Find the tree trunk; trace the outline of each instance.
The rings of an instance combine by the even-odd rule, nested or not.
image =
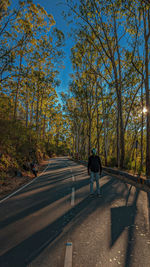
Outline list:
[[[79,133],[78,126],[76,123],[76,148],[77,160],[79,157]]]
[[[121,95],[119,101],[120,103],[120,117],[119,115],[120,119],[120,146],[121,152],[120,163],[120,167],[123,168],[124,166],[124,156],[125,152],[124,145],[124,127],[123,123],[122,108],[122,102]],[[121,94],[121,92],[119,93]]]
[[[26,86],[26,128],[28,127],[28,123],[29,109],[29,95],[27,85]]]
[[[73,156],[75,159],[75,135],[73,135]]]
[[[88,158],[90,156],[91,152],[91,119],[89,116],[89,123],[88,136]]]
[[[103,123],[104,127],[104,154],[105,162],[105,166],[107,166],[107,132],[106,125],[106,121],[107,117],[106,119],[106,114],[104,102],[103,95],[102,87],[101,88],[102,105],[102,109],[103,119],[104,125]]]
[[[45,138],[45,134],[46,122],[46,118],[47,106],[45,112],[44,116],[43,129],[43,141]]]
[[[143,107],[144,109],[143,100],[143,84],[142,82],[141,89],[141,99],[142,109],[141,124],[141,150],[140,148],[141,152],[140,150],[141,154],[140,167],[141,173],[143,170],[143,129],[144,125],[143,116]]]
[[[37,98],[36,113],[36,130],[38,136],[39,133],[39,104],[40,98],[39,85],[39,81],[37,84]]]
[[[116,123],[117,121],[116,127],[116,131],[117,135],[116,133],[117,137],[117,152],[116,150],[117,154],[117,167],[121,168],[120,167],[120,142],[119,127],[119,111],[117,108],[117,112],[116,116],[117,118]]]
[[[99,120],[98,107],[97,108],[97,153],[99,157],[100,153],[100,145],[99,141],[100,137],[99,132]]]
[[[35,97],[35,89],[33,95],[33,96],[31,104],[30,115],[30,126],[32,126],[33,122],[33,114],[34,108],[33,108]]]
[[[42,130],[41,132],[42,128],[41,130],[42,124],[42,119],[43,105],[43,99],[44,93],[44,89],[42,88],[41,96],[40,107],[39,116],[41,123],[40,122],[39,133],[39,137],[41,140]]]
[[[149,179],[150,175],[150,102],[149,85],[149,48],[150,30],[150,9],[146,10],[146,7],[145,10],[143,9],[144,30],[145,50],[145,83],[146,101],[147,116],[146,121],[147,131],[146,138],[146,175]]]
[[[20,85],[21,75],[22,61],[23,56],[21,52],[19,64],[19,71],[17,85],[15,96],[15,100],[13,101],[15,101],[14,110],[14,120],[18,119],[17,118],[17,114],[18,102],[19,91]]]
[[[99,157],[100,153],[100,148],[99,137],[100,139],[99,130],[99,117],[98,106],[98,102],[97,87],[97,83],[96,86],[96,109],[97,123],[97,153]]]

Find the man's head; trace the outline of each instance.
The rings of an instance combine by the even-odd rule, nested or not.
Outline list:
[[[95,155],[96,155],[96,149],[94,147],[92,150],[92,154]]]

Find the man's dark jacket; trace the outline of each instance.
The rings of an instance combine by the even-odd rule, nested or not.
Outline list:
[[[100,172],[101,173],[102,172],[102,168],[101,161],[99,156],[95,156],[93,155],[89,157],[88,162],[88,173],[90,169],[92,172]]]

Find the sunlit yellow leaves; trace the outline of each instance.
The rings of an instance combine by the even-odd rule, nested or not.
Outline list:
[[[126,31],[130,34],[133,35],[135,35],[136,32],[135,29],[134,29],[130,27],[128,27]]]
[[[12,37],[12,35],[9,31],[5,31],[5,33],[3,35],[4,39],[6,36],[8,38]]]
[[[8,8],[10,5],[10,1],[8,0],[1,0],[0,3],[0,15],[1,17],[1,13],[6,12]]]
[[[24,21],[24,20],[20,18],[21,19],[18,19],[17,23],[18,21],[18,24],[22,25]]]
[[[53,15],[50,14],[48,15],[49,21],[50,26],[52,26],[56,24],[55,20],[54,19]]]
[[[44,24],[45,25],[44,19],[42,17],[38,17],[37,20],[37,25]]]
[[[19,1],[19,3],[20,7],[24,7],[25,5],[25,1]]]
[[[8,43],[7,40],[8,39],[3,39],[1,42],[1,44],[2,46]]]
[[[30,8],[31,11],[36,14],[39,13],[39,10],[35,4],[31,3]]]
[[[33,45],[36,45],[37,44],[37,40],[36,39],[32,39],[31,41],[30,39],[30,43]]]
[[[22,12],[20,11],[18,11],[16,15],[16,19],[18,19],[22,17]]]
[[[24,53],[24,51],[22,50],[20,50],[16,53],[22,57]]]
[[[38,4],[37,3],[37,7],[40,11],[42,15],[43,14],[47,16],[48,15],[45,9]]]
[[[15,58],[16,53],[14,52],[16,51],[11,51],[11,57]]]
[[[87,15],[88,17],[92,18],[92,16],[93,16],[91,12],[88,12]]]

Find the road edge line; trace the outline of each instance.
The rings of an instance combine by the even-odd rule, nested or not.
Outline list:
[[[26,187],[32,183],[36,180],[45,172],[49,165],[49,162],[47,166],[42,172],[43,173],[38,174],[40,175],[35,178],[30,182],[26,184],[14,192],[13,192],[9,195],[8,196],[3,198],[3,199],[0,200],[0,204],[14,195]]]

